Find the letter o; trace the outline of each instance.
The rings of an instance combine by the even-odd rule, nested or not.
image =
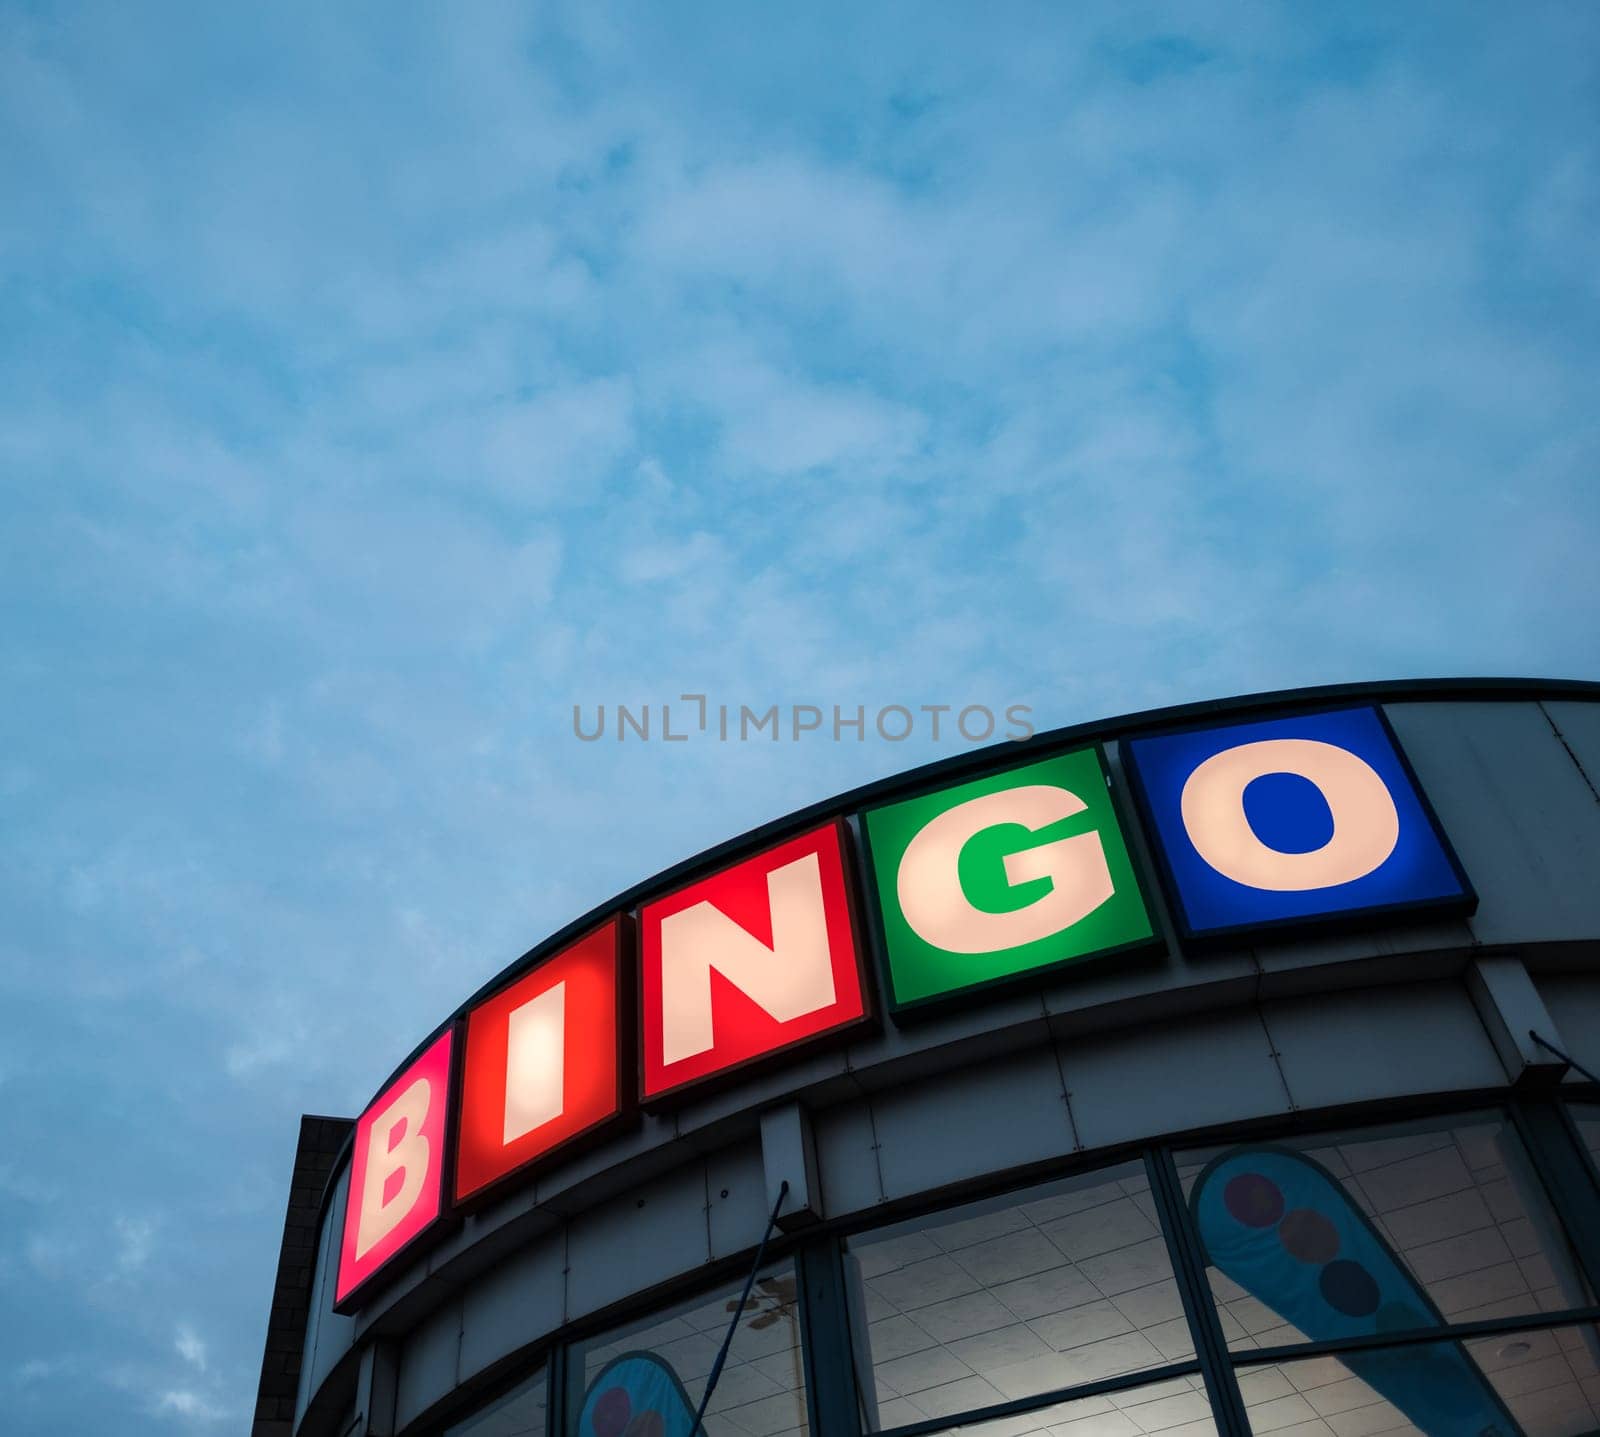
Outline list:
[[[876,718],[876,727],[881,740],[893,742],[902,741],[909,737],[914,726],[914,718],[909,709],[902,705],[891,704],[879,711]],[[905,724],[903,731],[897,734],[892,734],[887,731],[884,720],[891,712],[903,716]]]
[[[1247,887],[1282,892],[1309,891],[1354,881],[1376,870],[1391,855],[1399,838],[1399,817],[1389,788],[1370,765],[1347,749],[1316,740],[1289,738],[1252,742],[1230,748],[1205,760],[1188,776],[1179,803],[1188,837],[1202,859],[1221,874]],[[1245,789],[1254,779],[1273,773],[1295,774],[1317,786],[1333,816],[1333,834],[1322,847],[1306,853],[1287,853],[1266,846],[1251,828],[1242,802]]]
[[[984,705],[973,705],[962,709],[958,716],[958,727],[963,737],[970,742],[980,742],[989,739],[994,732],[995,720],[993,713]],[[968,731],[967,716],[975,712],[982,714],[987,722],[982,732],[975,734]]]

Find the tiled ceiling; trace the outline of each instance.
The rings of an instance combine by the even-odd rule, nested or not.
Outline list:
[[[1596,1332],[1588,1326],[1507,1334],[1461,1344],[1526,1437],[1586,1437],[1600,1429],[1600,1368],[1596,1361]],[[1453,1437],[1436,1426],[1418,1427],[1396,1406],[1350,1369],[1356,1364],[1330,1355],[1288,1363],[1239,1370],[1239,1382],[1254,1433],[1290,1437],[1397,1437],[1401,1434],[1422,1434],[1426,1437]]]
[[[1378,1134],[1279,1146],[1299,1146],[1337,1178],[1448,1320],[1455,1323],[1550,1312],[1589,1302],[1558,1226],[1508,1119],[1489,1114]],[[1230,1349],[1252,1349],[1304,1341],[1307,1336],[1214,1267],[1207,1270]],[[1179,1172],[1187,1191],[1204,1163],[1219,1150],[1183,1155]]]
[[[794,1269],[787,1263],[760,1278],[742,1315],[704,1421],[705,1437],[804,1437],[807,1422]],[[586,1386],[612,1358],[629,1352],[648,1351],[673,1366],[692,1403],[698,1404],[720,1344],[737,1307],[739,1287],[719,1291],[714,1297],[608,1334],[604,1340],[586,1345],[582,1353]]]
[[[865,1322],[866,1341],[857,1341],[862,1389],[874,1392],[876,1410],[865,1413],[869,1426],[879,1430],[968,1411],[1100,1378],[1156,1367],[1193,1356],[1192,1342],[1142,1166],[1137,1163],[853,1239],[847,1259],[854,1271],[858,1326]]]

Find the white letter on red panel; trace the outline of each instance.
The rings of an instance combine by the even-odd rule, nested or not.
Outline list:
[[[430,1105],[431,1089],[426,1079],[419,1078],[403,1091],[371,1125],[367,1163],[360,1199],[355,1257],[362,1258],[405,1217],[417,1200],[428,1172],[431,1155],[428,1140],[422,1129]],[[398,1188],[390,1181],[397,1173],[401,1178]]]
[[[513,1010],[508,1017],[506,1092],[503,1141],[507,1145],[564,1113],[566,982],[560,982]]]
[[[648,1100],[862,1020],[867,1010],[844,864],[844,829],[835,822],[783,842],[643,905],[640,914],[642,1096]]]
[[[404,1250],[434,1226],[443,1213],[443,1179],[453,1031],[447,1030],[383,1091],[356,1123],[334,1304],[342,1311],[360,1303],[352,1297]]]
[[[808,854],[766,875],[773,940],[768,946],[707,901],[663,918],[661,932],[663,1060],[668,1065],[711,1048],[714,1043],[710,975],[714,968],[776,1020],[786,1023],[834,1003],[835,991],[819,865],[816,854]]]

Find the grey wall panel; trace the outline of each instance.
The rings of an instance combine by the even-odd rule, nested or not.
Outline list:
[[[1451,982],[1339,993],[1262,1004],[1262,1013],[1280,1060],[1293,1104],[1302,1109],[1377,1099],[1395,1095],[1504,1085],[1506,1075],[1463,984]]]
[[[1253,1007],[1100,1039],[1064,1040],[1059,1049],[1079,1138],[1085,1148],[1095,1148],[1245,1118],[1288,1111],[1288,1099],[1257,1009]]]
[[[1044,999],[1053,1032],[1065,1036],[1103,1031],[1106,1022],[1129,1023],[1156,1021],[1184,1013],[1254,999],[1258,970],[1250,952],[1238,951],[1185,959],[1162,948],[1146,953],[1125,954],[1087,960],[1077,967],[1070,967],[1044,991]]]
[[[808,1111],[797,1101],[766,1108],[761,1115],[759,1142],[764,1182],[763,1205],[767,1213],[775,1213],[778,1225],[786,1231],[802,1229],[818,1221],[824,1212],[813,1127]]]
[[[540,1205],[565,1214],[579,1212],[649,1176],[675,1170],[689,1157],[689,1148],[679,1139],[674,1117],[643,1114],[625,1130],[538,1175],[534,1196]]]
[[[958,1069],[875,1097],[873,1105],[884,1190],[891,1200],[986,1174],[1070,1154],[1075,1145],[1054,1053],[1048,1048],[1035,1048],[971,1067]]]
[[[1538,703],[1529,701],[1386,705],[1387,712],[1480,897],[1480,908],[1469,922],[1479,940],[1487,944],[1583,939],[1600,936],[1600,884],[1594,880],[1594,855],[1600,851],[1600,808]]]
[[[627,1194],[609,1201],[573,1219],[569,1228],[567,1310],[570,1320],[707,1263],[710,1257],[705,1192],[705,1162],[697,1158],[670,1174],[653,1179]]]
[[[462,1314],[460,1301],[452,1301],[437,1309],[413,1329],[401,1348],[396,1393],[396,1427],[401,1429],[453,1390],[459,1381],[459,1357],[462,1329]]]
[[[720,1258],[754,1247],[760,1240],[769,1215],[765,1194],[766,1183],[760,1143],[758,1139],[738,1144],[711,1155],[706,1160],[706,1199],[711,1257]]]
[[[1538,1034],[1549,1041],[1558,1042],[1556,1023],[1522,960],[1511,955],[1487,955],[1473,959],[1465,974],[1468,993],[1500,1059],[1508,1080],[1514,1084],[1545,1084],[1561,1076],[1565,1065],[1531,1035]]]
[[[813,1129],[824,1213],[830,1219],[867,1211],[883,1200],[873,1119],[868,1098],[840,1105],[813,1114]]]
[[[348,1183],[348,1169],[340,1178],[331,1199],[325,1224],[327,1246],[321,1265],[319,1304],[321,1311],[317,1322],[315,1344],[307,1393],[314,1393],[337,1363],[350,1349],[355,1337],[356,1321],[353,1317],[342,1316],[332,1311],[336,1283],[339,1246],[339,1228],[344,1210]]]
[[[540,1238],[496,1267],[463,1293],[459,1369],[463,1381],[529,1343],[535,1342],[562,1325],[565,1282],[565,1241],[561,1231]]]
[[[888,1020],[882,1033],[850,1045],[850,1069],[862,1087],[892,1087],[951,1066],[1048,1042],[1043,1003],[1038,993],[1016,989],[1010,993],[977,995],[941,1012],[914,1014],[900,1021]]]
[[[853,1092],[846,1049],[842,1045],[817,1052],[797,1054],[776,1060],[773,1066],[759,1068],[735,1085],[704,1097],[691,1097],[674,1110],[678,1133],[684,1140],[704,1151],[713,1151],[728,1142],[731,1130],[753,1131],[756,1126],[755,1111],[770,1103],[797,1096],[822,1107]]]
[[[1418,982],[1451,976],[1460,971],[1477,941],[1465,918],[1450,921],[1386,926],[1355,932],[1306,935],[1291,941],[1259,944],[1254,950],[1261,972],[1259,997],[1268,998],[1355,986],[1369,986],[1392,982]]]
[[[1544,1035],[1592,1072],[1600,1073],[1600,975],[1537,975],[1535,983],[1558,1030],[1558,1035]]]
[[[480,1211],[466,1216],[458,1229],[447,1233],[428,1253],[427,1271],[453,1281],[464,1280],[483,1266],[497,1261],[506,1253],[524,1245],[543,1231],[560,1225],[559,1216],[537,1206],[531,1182]]]
[[[330,1249],[332,1224],[343,1205],[338,1195],[341,1185],[347,1186],[347,1176],[335,1187],[335,1198],[323,1213],[319,1229],[316,1265],[311,1286],[308,1316],[296,1405],[296,1424],[304,1413],[314,1389],[312,1379],[315,1366],[315,1352],[320,1326],[325,1317],[331,1317],[331,1292],[326,1289],[326,1280],[329,1269],[328,1254]]]
[[[1592,702],[1545,700],[1541,706],[1583,774],[1590,789],[1600,794],[1600,703]]]

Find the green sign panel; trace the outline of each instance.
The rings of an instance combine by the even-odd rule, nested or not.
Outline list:
[[[892,1003],[901,1009],[1072,961],[1150,943],[1154,929],[1108,789],[1103,757],[1097,747],[1090,747],[871,810],[863,818],[879,907]]]

